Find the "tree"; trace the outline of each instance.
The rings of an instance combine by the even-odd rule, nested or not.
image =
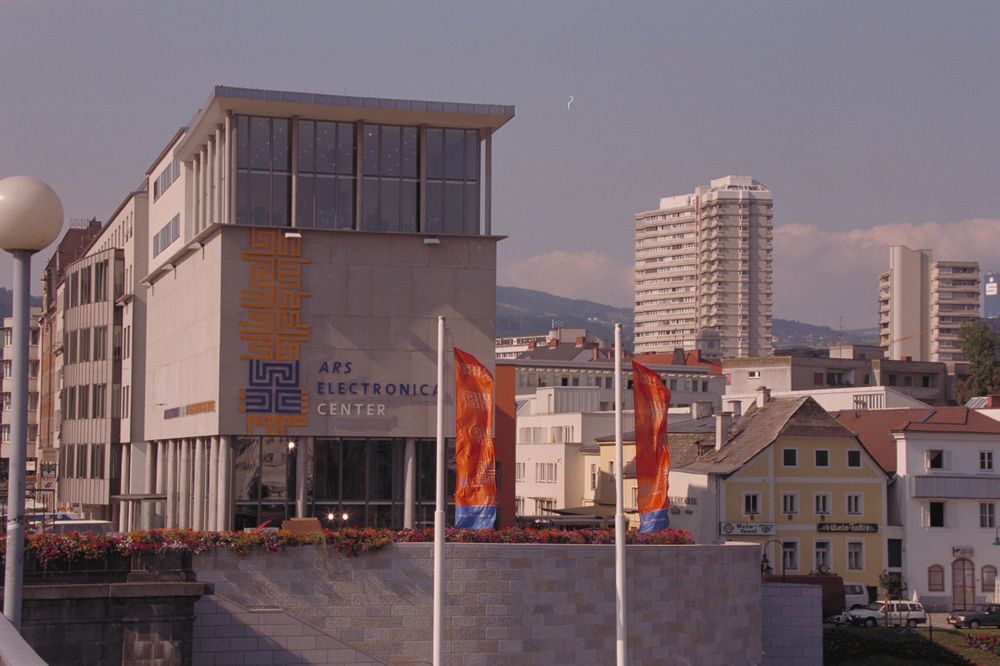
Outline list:
[[[968,364],[968,377],[957,386],[957,396],[960,403],[964,404],[969,398],[987,395],[1000,392],[1000,336],[993,328],[979,320],[963,322],[959,335],[961,349]]]

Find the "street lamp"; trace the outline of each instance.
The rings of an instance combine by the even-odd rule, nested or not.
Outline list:
[[[762,575],[769,575],[773,570],[767,557],[766,550],[767,546],[771,543],[777,543],[781,550],[782,582],[786,582],[785,562],[784,553],[783,555],[784,544],[777,539],[773,539],[766,541],[763,545],[762,550],[761,571]]]
[[[44,182],[28,176],[14,176],[0,180],[0,249],[10,252],[13,262],[13,337],[11,424],[11,445],[9,459],[7,550],[4,584],[4,616],[20,631],[25,537],[25,489],[27,440],[29,317],[29,291],[31,255],[51,244],[59,235],[63,222],[63,207],[56,193]]]

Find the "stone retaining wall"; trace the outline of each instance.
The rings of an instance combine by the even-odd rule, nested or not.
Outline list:
[[[194,557],[197,581],[215,584],[216,599],[204,598],[195,605],[194,663],[209,666],[226,663],[395,664],[429,664],[431,655],[433,569],[431,544],[392,544],[383,551],[347,558],[319,545],[290,548],[279,554],[255,553],[242,557],[221,549]],[[445,647],[448,666],[481,664],[504,665],[610,664],[615,658],[614,545],[447,544],[446,572]],[[761,659],[761,591],[758,545],[628,546],[628,584],[629,662],[634,665],[759,664]]]
[[[781,583],[768,583],[763,584],[762,597],[764,666],[821,666],[823,662],[822,592],[820,585]]]

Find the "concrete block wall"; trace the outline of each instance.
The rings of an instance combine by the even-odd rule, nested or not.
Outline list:
[[[823,662],[822,595],[822,588],[817,585],[782,583],[764,583],[762,587],[762,604],[763,666],[821,666]]]
[[[196,604],[194,663],[214,666],[221,663],[429,664],[431,656],[433,570],[431,544],[394,544],[381,552],[346,558],[327,548],[312,546],[290,548],[279,554],[255,553],[242,557],[222,550],[195,556],[194,567],[199,581],[215,584],[216,597]],[[445,648],[448,666],[591,664],[615,663],[614,546],[584,545],[448,544],[446,558]],[[689,665],[757,665],[761,658],[761,595],[758,546],[757,545],[629,546],[627,584],[630,664]],[[281,640],[279,632],[295,632],[300,641]]]

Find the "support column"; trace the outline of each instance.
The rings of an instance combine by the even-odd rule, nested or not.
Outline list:
[[[217,223],[221,222],[222,210],[222,197],[223,189],[222,185],[223,181],[221,169],[222,161],[222,153],[225,148],[223,142],[221,126],[217,126],[215,136],[215,158],[213,164],[213,211],[212,222]]]
[[[130,443],[122,443],[121,468],[121,481],[119,494],[125,495],[130,493],[131,455],[131,447]],[[122,500],[120,503],[119,520],[119,531],[126,532],[131,529],[129,518],[131,502]]]
[[[191,442],[187,439],[178,440],[179,454],[179,463],[178,467],[179,481],[179,496],[178,527],[182,529],[190,528],[191,502]]]
[[[208,530],[215,531],[219,529],[217,518],[217,507],[218,501],[217,496],[219,491],[218,478],[218,461],[219,441],[219,437],[211,437],[207,439],[208,447],[207,455],[208,459],[208,473],[206,481],[207,491],[207,516],[206,527]]]
[[[415,439],[409,438],[405,441],[404,462],[404,504],[403,525],[404,529],[414,529],[415,519],[416,477],[416,470]]]
[[[225,170],[227,187],[225,195],[225,212],[222,222],[227,223],[235,223],[236,219],[236,148],[237,130],[232,111],[227,111],[225,122],[226,141],[225,164]]]
[[[209,179],[209,174],[210,170],[208,158],[208,150],[207,145],[202,147],[200,152],[201,174],[200,196],[199,200],[200,216],[201,223],[198,229],[206,227],[208,223],[209,205],[208,207],[209,196],[207,191]]]
[[[167,455],[166,468],[166,494],[167,498],[166,503],[164,527],[170,529],[177,527],[177,440],[168,440],[165,442]]]
[[[156,493],[159,495],[167,495],[167,479],[168,443],[166,440],[161,440],[156,443],[157,454],[156,461]],[[166,514],[167,500],[156,503],[159,508],[157,512],[156,527],[166,527]]]
[[[205,438],[197,437],[194,445],[193,480],[193,513],[191,525],[195,531],[205,530],[205,497],[206,493],[205,482]]]
[[[492,194],[491,190],[492,176],[492,130],[486,129],[485,134],[484,201],[484,235],[492,236],[491,215],[492,206],[491,204]]]
[[[146,455],[144,473],[144,492],[148,494],[152,494],[156,492],[155,481],[156,463],[155,465],[156,443],[151,441],[146,443]],[[155,506],[153,502],[148,501],[141,504],[142,509],[141,524],[142,529],[151,530],[153,526],[153,518]]]
[[[306,517],[307,499],[307,480],[308,458],[311,454],[313,438],[309,437],[299,438],[299,444],[296,451],[296,517],[301,518]]]
[[[227,531],[232,530],[232,523],[231,516],[232,512],[231,491],[232,486],[230,470],[231,464],[231,436],[219,436],[218,475],[218,501],[216,509],[219,529]]]

